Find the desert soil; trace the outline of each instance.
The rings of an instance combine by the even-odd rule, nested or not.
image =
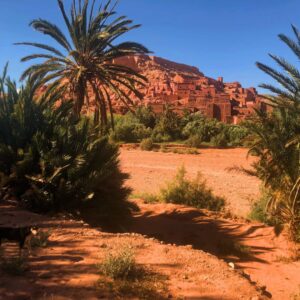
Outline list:
[[[47,247],[33,250],[33,255],[28,258],[28,269],[25,275],[13,277],[0,270],[0,300],[33,299],[57,299],[61,300],[72,299],[139,299],[130,297],[119,297],[110,291],[109,286],[100,284],[106,280],[98,274],[96,265],[102,262],[105,255],[123,247],[129,245],[134,249],[138,263],[152,272],[165,278],[163,282],[164,288],[162,292],[155,291],[150,299],[222,299],[226,300],[237,299],[265,299],[256,285],[250,283],[248,279],[229,267],[227,263],[208,253],[193,249],[189,246],[177,246],[163,243],[153,238],[147,238],[139,234],[134,233],[112,234],[103,232],[99,229],[93,229],[83,222],[59,218],[49,219],[2,204],[0,211],[1,225],[8,226],[38,224],[40,229],[51,233]],[[4,244],[4,251],[9,258],[16,250],[13,244]]]
[[[269,298],[281,300],[290,299],[300,291],[300,263],[290,259],[295,252],[295,246],[289,242],[285,233],[277,237],[273,228],[257,223],[247,221],[242,218],[228,218],[225,214],[212,212],[170,204],[145,204],[141,199],[131,200],[139,207],[139,211],[134,211],[130,222],[123,227],[123,233],[108,233],[98,228],[93,228],[82,221],[75,221],[65,217],[46,218],[11,206],[6,203],[0,204],[0,226],[15,226],[37,224],[40,229],[51,233],[47,247],[34,249],[33,255],[28,257],[28,269],[25,276],[13,277],[0,270],[0,300],[32,299],[118,299],[116,294],[112,292],[105,278],[98,273],[96,264],[101,263],[105,255],[130,244],[136,254],[138,263],[150,271],[163,277],[164,290],[157,289],[151,298],[198,299],[214,300],[221,299],[265,299]],[[245,159],[247,150],[236,149],[234,150],[202,150],[199,156],[122,150],[121,157],[121,164],[124,171],[130,172],[132,178],[126,183],[137,192],[149,192],[158,191],[160,185],[174,176],[176,169],[184,163],[189,175],[193,176],[200,170],[215,194],[226,196],[229,207],[240,216],[247,215],[249,210],[249,199],[256,199],[259,195],[259,182],[253,178],[237,173],[231,173],[226,170],[234,165],[248,167],[251,161]],[[16,246],[8,243],[3,245],[4,257],[9,257],[17,251]],[[136,299],[123,296],[119,299]]]
[[[229,171],[230,168],[239,167],[250,168],[254,160],[252,157],[247,158],[247,149],[201,149],[199,155],[181,154],[132,150],[123,150],[121,152],[121,165],[123,170],[130,174],[131,178],[128,182],[128,185],[133,188],[135,194],[146,192],[149,193],[157,193],[165,183],[174,177],[179,167],[184,166],[189,177],[194,178],[199,171],[207,181],[208,186],[212,188],[215,194],[219,196],[223,196],[227,200],[228,206],[233,213],[240,216],[246,217],[250,211],[251,202],[258,199],[260,183],[258,179],[248,176],[241,172],[233,171]]]

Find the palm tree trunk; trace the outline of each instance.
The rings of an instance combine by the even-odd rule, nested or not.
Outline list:
[[[101,131],[103,134],[107,125],[107,117],[106,106],[104,100],[100,97],[99,90],[96,85],[95,83],[91,82],[91,83],[96,100],[96,102],[99,107],[98,111],[98,113],[100,108],[100,112],[101,118],[100,117],[101,126]],[[98,118],[98,123],[95,125],[99,125],[99,120]]]

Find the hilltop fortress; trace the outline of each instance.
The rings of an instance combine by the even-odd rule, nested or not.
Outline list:
[[[255,88],[243,88],[239,82],[234,82],[228,83],[224,82],[222,77],[215,79],[207,77],[195,67],[177,63],[161,58],[153,56],[130,56],[117,59],[115,63],[130,67],[148,78],[148,82],[145,87],[140,87],[140,91],[143,96],[142,102],[133,94],[129,95],[135,104],[151,106],[155,113],[161,113],[167,103],[177,113],[182,114],[184,110],[195,112],[199,111],[208,117],[217,119],[223,122],[236,124],[245,119],[252,114],[254,108],[265,110],[266,106],[261,96],[259,96]],[[126,107],[118,99],[113,99],[114,104],[114,108],[117,113],[126,113]]]

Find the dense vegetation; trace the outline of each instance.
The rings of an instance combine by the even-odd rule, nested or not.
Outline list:
[[[33,210],[43,212],[65,210],[93,210],[99,218],[113,214],[114,211],[125,212],[125,199],[128,193],[127,189],[123,187],[123,183],[127,176],[119,171],[118,160],[118,148],[114,145],[109,143],[106,137],[101,136],[99,128],[94,126],[88,119],[73,117],[73,102],[64,102],[59,106],[55,105],[61,94],[50,91],[37,98],[35,96],[38,85],[29,80],[20,89],[4,74],[0,81],[0,164],[2,196],[15,196],[24,206]]]
[[[254,139],[254,142],[250,150],[250,154],[258,157],[259,159],[254,165],[254,170],[253,175],[257,176],[263,181],[266,192],[260,203],[255,207],[258,208],[264,202],[264,208],[268,218],[273,218],[277,219],[284,224],[288,224],[292,237],[297,240],[300,240],[300,143],[299,135],[300,131],[300,100],[299,96],[300,86],[300,74],[299,70],[283,58],[271,55],[273,59],[280,67],[285,72],[283,73],[258,62],[258,67],[273,78],[280,85],[276,86],[265,84],[261,86],[271,92],[273,96],[268,97],[273,110],[270,114],[257,111],[256,116],[252,122],[247,125]],[[298,59],[300,56],[300,33],[294,26],[293,29],[296,37],[295,41],[284,35],[279,35],[280,38],[293,52]]]
[[[31,54],[23,58],[22,61],[28,61],[35,60],[35,64],[26,69],[22,76],[23,80],[29,76],[40,79],[41,84],[47,83],[52,88],[65,90],[64,96],[74,101],[74,114],[79,115],[84,105],[89,106],[89,91],[92,91],[96,101],[95,122],[101,121],[102,129],[107,125],[107,110],[111,115],[111,123],[114,124],[111,96],[118,97],[128,108],[132,102],[128,94],[124,92],[124,88],[141,99],[141,96],[136,86],[145,84],[146,78],[130,68],[116,64],[115,59],[128,55],[146,54],[150,51],[139,43],[124,41],[118,44],[116,40],[134,29],[141,25],[134,25],[133,21],[124,16],[117,16],[115,10],[117,2],[112,0],[102,1],[97,5],[96,1],[82,0],[73,1],[69,14],[67,14],[62,0],[57,0],[59,9],[64,21],[67,35],[56,25],[44,19],[35,19],[29,24],[37,31],[48,36],[55,42],[56,46],[38,43],[26,42],[17,44],[35,47],[43,53]]]
[[[150,140],[155,143],[159,143],[177,141],[185,141],[187,145],[197,148],[203,145],[210,145],[218,147],[231,147],[242,146],[247,143],[248,130],[244,126],[236,125],[231,125],[225,124],[214,119],[209,119],[199,113],[191,114],[187,112],[182,116],[180,116],[174,112],[167,106],[162,114],[156,115],[150,110],[152,108],[140,106],[135,113],[129,112],[123,116],[118,116],[116,119],[115,131],[111,131],[111,138],[117,142],[139,142],[147,139],[149,144]]]
[[[270,55],[284,73],[258,62],[258,67],[273,78],[281,87],[265,84],[261,86],[273,94],[269,98],[272,113],[257,111],[253,120],[240,125],[228,125],[213,119],[209,119],[199,113],[177,115],[168,105],[161,114],[155,115],[150,108],[141,106],[132,111],[131,100],[123,88],[139,97],[138,86],[143,85],[147,79],[131,69],[115,64],[115,59],[128,55],[148,53],[146,47],[134,42],[116,43],[117,38],[140,26],[123,16],[115,17],[115,4],[110,0],[96,8],[96,1],[81,0],[73,1],[69,15],[67,14],[62,0],[58,0],[58,5],[66,26],[67,36],[54,24],[39,18],[31,22],[33,28],[55,40],[59,48],[44,44],[27,42],[18,43],[35,47],[45,52],[26,56],[21,61],[39,60],[37,64],[31,65],[22,75],[23,84],[20,88],[6,76],[6,67],[0,82],[0,184],[2,197],[15,197],[24,206],[35,211],[43,212],[67,210],[82,213],[88,211],[95,214],[98,218],[111,217],[114,212],[127,212],[125,200],[129,191],[122,185],[127,176],[119,171],[118,148],[113,142],[141,142],[141,149],[152,150],[155,143],[182,142],[196,148],[209,145],[217,147],[231,147],[251,145],[249,153],[260,158],[253,164],[254,170],[247,172],[260,178],[264,184],[264,192],[261,202],[254,204],[253,214],[266,222],[288,224],[292,237],[300,241],[300,97],[300,71],[283,58]],[[191,182],[186,179],[184,170],[181,170],[175,180],[160,192],[165,202],[182,203],[193,206],[218,210],[224,205],[224,201],[213,196],[200,177]],[[284,35],[278,36],[300,59],[300,32],[294,26],[295,41]],[[123,116],[113,116],[111,94],[122,100],[130,112]],[[93,120],[80,115],[84,106],[88,108],[90,91],[97,102]],[[40,87],[47,83],[47,89],[41,94]],[[107,112],[112,116],[108,121]]]

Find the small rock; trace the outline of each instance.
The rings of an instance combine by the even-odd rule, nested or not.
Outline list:
[[[229,262],[228,264],[230,268],[234,270],[235,268],[235,264],[233,262]]]

